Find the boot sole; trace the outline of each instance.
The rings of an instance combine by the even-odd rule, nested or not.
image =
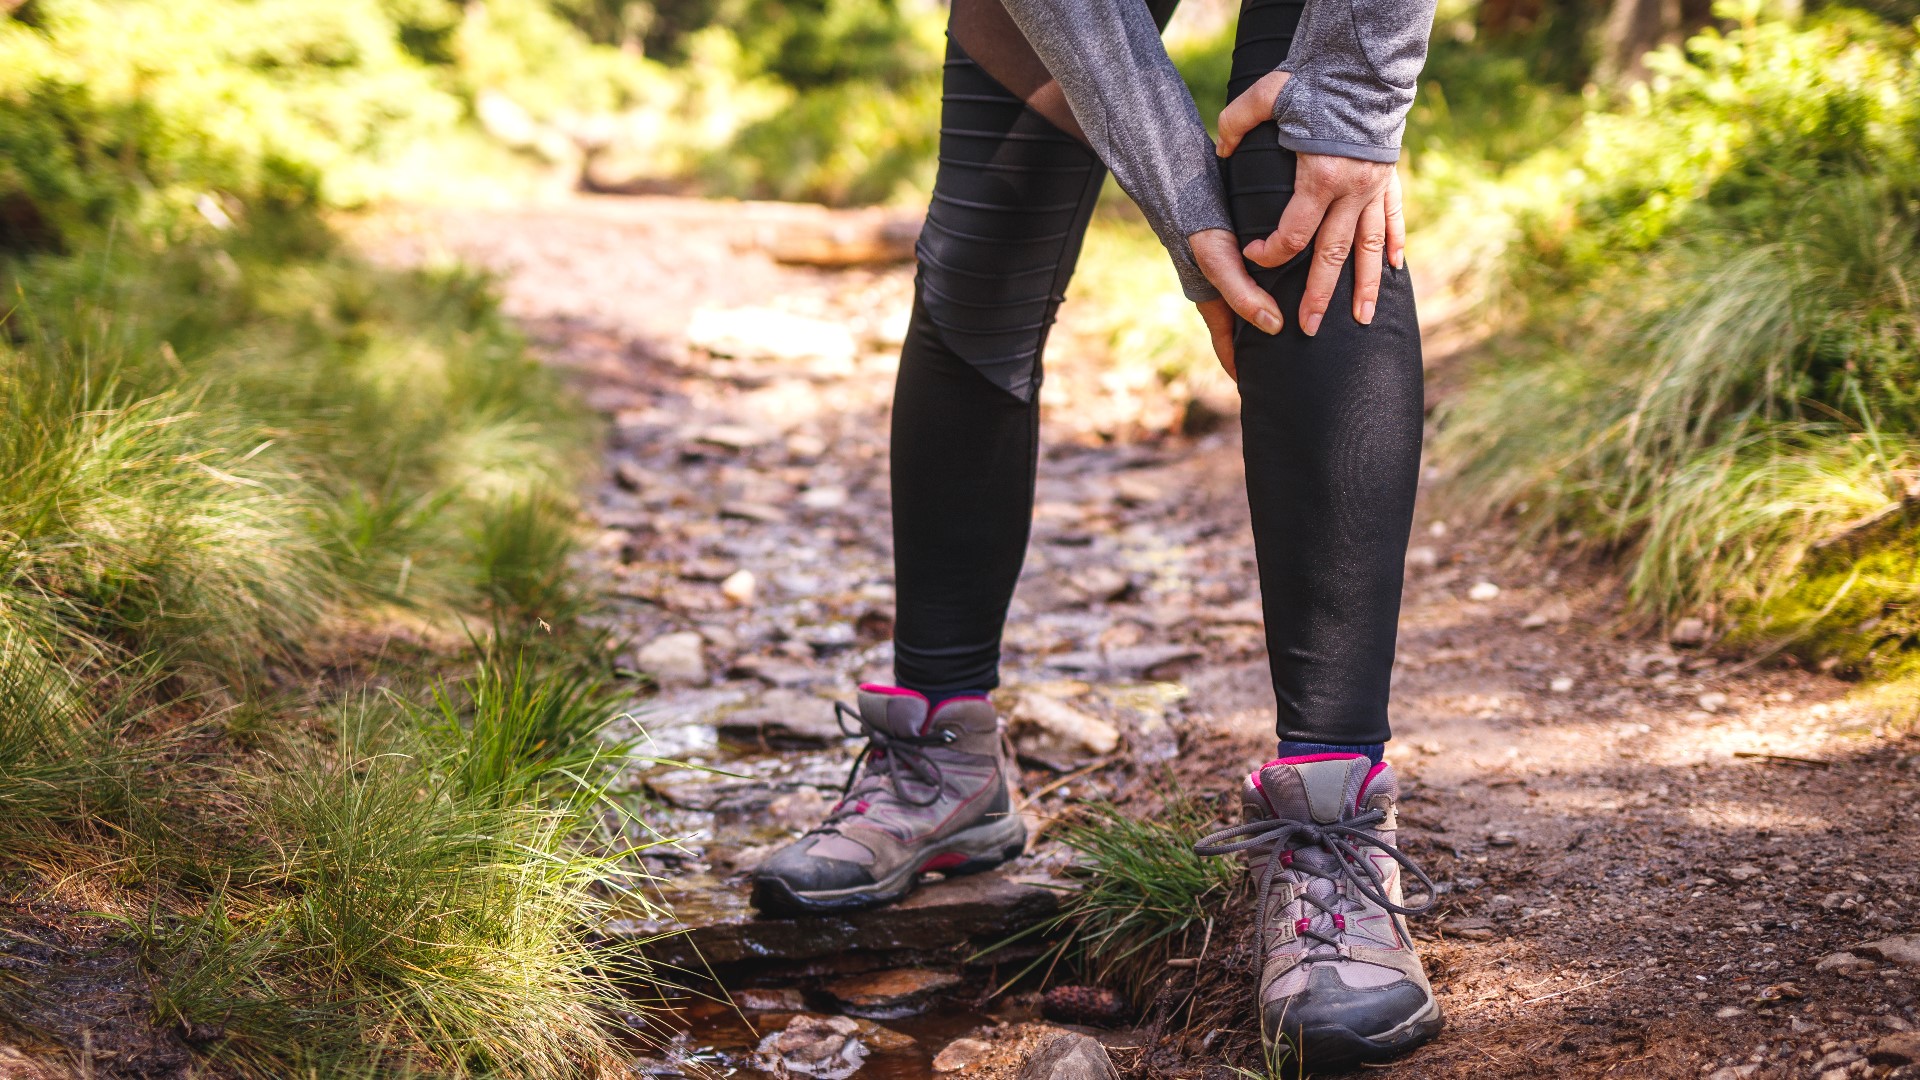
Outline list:
[[[1024,853],[1027,835],[1023,820],[1011,813],[1002,819],[978,825],[943,839],[877,883],[842,890],[798,891],[780,877],[755,876],[751,904],[762,913],[780,915],[813,915],[853,911],[897,902],[912,893],[922,872],[938,872],[949,878],[988,871]],[[935,865],[957,856],[960,862]]]
[[[1430,997],[1426,1006],[1413,1016],[1394,1028],[1377,1036],[1366,1037],[1340,1025],[1315,1025],[1282,1037],[1297,1050],[1297,1064],[1288,1069],[1283,1066],[1285,1076],[1308,1076],[1347,1071],[1360,1066],[1383,1064],[1402,1057],[1437,1036],[1444,1027],[1444,1018],[1437,1002]]]

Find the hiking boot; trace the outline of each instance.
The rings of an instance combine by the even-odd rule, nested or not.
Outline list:
[[[907,896],[921,873],[937,871],[951,876],[987,870],[1022,853],[1027,838],[1024,823],[1011,809],[1010,765],[993,705],[981,695],[949,698],[930,711],[923,695],[899,688],[863,684],[857,711],[836,704],[837,715],[858,725],[847,734],[865,733],[868,743],[854,763],[843,796],[822,824],[771,856],[754,874],[753,904],[763,912],[785,914],[835,912],[894,902]]]
[[[1395,847],[1397,781],[1391,768],[1360,755],[1322,754],[1272,761],[1250,774],[1243,789],[1244,823],[1212,834],[1194,847],[1201,856],[1246,852],[1258,887],[1260,955],[1263,959],[1258,1000],[1269,1058],[1289,1075],[1336,1070],[1397,1058],[1436,1035],[1444,1022],[1404,919],[1432,906],[1432,884],[1425,874]],[[1402,871],[1410,872],[1426,887],[1427,899],[1416,908],[1404,905]]]

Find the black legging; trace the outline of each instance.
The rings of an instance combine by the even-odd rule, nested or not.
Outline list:
[[[919,254],[916,299],[899,369],[892,423],[892,488],[898,609],[894,663],[900,684],[935,696],[996,686],[1003,624],[1025,553],[1033,507],[1042,349],[1105,173],[1063,113],[1057,127],[1028,105],[1059,107],[1033,91],[1037,64],[992,0],[956,1],[945,75],[939,170]],[[1422,435],[1423,393],[1420,342],[1408,272],[1385,267],[1375,321],[1364,328],[1351,318],[1351,262],[1315,338],[1296,329],[1310,252],[1275,270],[1249,267],[1287,315],[1287,328],[1274,337],[1242,324],[1236,335],[1246,475],[1281,739],[1359,745],[1388,739],[1388,699],[1406,544],[1411,523]],[[1294,160],[1267,123],[1248,135],[1222,171],[1241,242],[1270,233],[1290,195]],[[1240,15],[1229,93],[1240,93],[1285,58],[1302,0],[1246,0]]]

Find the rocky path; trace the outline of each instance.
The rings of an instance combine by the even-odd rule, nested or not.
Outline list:
[[[1395,1069],[1402,1076],[1846,1077],[1919,1074],[1917,861],[1908,831],[1920,824],[1920,745],[1841,681],[1624,634],[1606,582],[1513,549],[1508,537],[1469,530],[1429,501],[1410,554],[1393,754],[1409,782],[1402,838],[1444,890],[1435,914],[1418,923],[1450,1025],[1445,1037]],[[929,1076],[937,1052],[970,1029],[991,1049],[1024,1033],[1018,1001],[986,1016],[965,1004],[983,974],[955,961],[1049,909],[1053,894],[1035,885],[1065,854],[1045,837],[1009,872],[926,889],[905,911],[811,924],[756,922],[745,909],[741,871],[831,803],[848,757],[825,702],[888,670],[891,611],[885,448],[887,393],[911,288],[908,268],[827,271],[780,266],[762,253],[769,231],[818,227],[824,211],[669,199],[586,199],[536,208],[390,214],[369,241],[400,262],[456,256],[499,272],[509,309],[611,419],[607,472],[592,508],[604,530],[593,555],[618,623],[661,688],[640,706],[657,755],[715,769],[641,768],[634,779],[658,801],[661,830],[690,838],[657,865],[686,935],[680,960],[720,970],[746,1012],[693,1009],[701,1038],[727,1061],[796,1011],[863,1013],[873,1051],[865,1076]],[[1073,800],[1150,803],[1173,780],[1192,792],[1228,788],[1271,748],[1271,717],[1235,431],[1168,436],[1181,407],[1152,374],[1113,364],[1092,335],[1077,332],[1072,302],[1052,352],[1035,538],[1011,624],[1006,688],[1036,825]],[[1227,1002],[1156,1041],[1122,1030],[1101,1034],[1129,1075],[1216,1076],[1253,1019]],[[623,929],[650,934],[663,925],[639,911]]]

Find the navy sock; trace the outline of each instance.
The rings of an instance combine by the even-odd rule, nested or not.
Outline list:
[[[1372,763],[1379,764],[1383,758],[1385,743],[1346,745],[1284,740],[1279,741],[1277,757],[1285,758],[1336,753],[1359,754],[1366,756]]]

